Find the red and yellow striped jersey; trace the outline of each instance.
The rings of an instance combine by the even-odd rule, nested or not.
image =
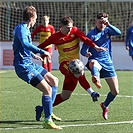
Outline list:
[[[55,44],[58,50],[59,54],[59,63],[63,62],[64,61],[71,61],[73,59],[77,59],[75,58],[79,59],[79,53],[80,47],[79,45],[80,39],[88,45],[92,47],[96,46],[95,45],[95,43],[93,43],[90,39],[86,37],[84,33],[80,31],[77,27],[72,27],[72,28],[69,34],[65,35],[60,31],[54,34],[53,34],[45,41],[38,46],[40,48],[42,48],[49,45],[50,44]]]
[[[45,41],[47,39],[53,34],[55,33],[55,30],[53,26],[51,25],[47,25],[49,26],[45,27],[42,25],[39,26],[38,25],[32,33],[32,40],[33,40],[35,35],[38,33],[40,33],[39,36],[39,43],[41,43]],[[52,47],[52,44],[48,45],[48,46],[43,48],[43,49],[46,48]]]

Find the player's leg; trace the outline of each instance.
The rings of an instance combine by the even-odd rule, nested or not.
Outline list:
[[[53,100],[54,99],[55,99],[56,94],[58,86],[58,79],[50,73],[45,69],[42,68],[37,65],[36,66],[36,70],[37,70],[39,74],[34,78],[31,80],[30,84],[35,87],[39,89],[42,93],[42,105],[45,116],[44,114],[44,118],[45,117],[43,125],[44,128],[57,129],[61,129],[61,128],[55,125],[52,120],[51,116],[52,116]],[[54,89],[55,91],[56,90],[55,92],[54,90],[54,95],[53,94],[53,87],[54,85]],[[35,74],[35,69],[34,72]]]
[[[101,106],[103,110],[103,116],[105,120],[108,119],[108,108],[110,104],[115,98],[116,96],[119,92],[118,85],[118,80],[116,75],[115,77],[107,78],[105,79],[110,89],[110,91],[107,96],[104,102],[100,104],[102,105]]]
[[[48,70],[47,63],[47,57],[44,56],[43,59],[42,66],[47,70]]]
[[[87,80],[84,74],[82,75],[78,78],[78,79],[81,86],[92,96],[92,100],[95,102],[96,101],[98,101],[98,97],[101,96],[96,92],[94,92],[94,91]]]
[[[50,73],[52,70],[52,62],[50,58],[47,58],[47,68],[49,69],[47,69]],[[50,54],[52,58],[52,47],[50,47],[46,49],[48,50],[47,51],[50,53]]]
[[[86,66],[87,66],[87,67],[91,72],[92,77],[92,81],[96,86],[96,87],[100,89],[101,87],[102,89],[102,86],[100,82],[100,76],[99,71],[100,71],[102,67],[101,66],[97,61],[98,60],[90,60]]]
[[[55,125],[54,122],[53,122],[51,117],[52,113],[53,102],[52,101],[52,95],[51,97],[52,93],[52,89],[50,85],[43,79],[39,84],[37,84],[36,88],[37,88],[43,93],[42,98],[42,104],[45,116],[44,123],[43,122],[43,127],[49,129],[63,129],[60,127]]]
[[[49,72],[45,74],[44,77],[44,78],[51,87],[52,89],[52,102],[54,103],[58,89],[58,78],[53,75]]]
[[[68,76],[66,77],[65,77],[63,85],[62,92],[59,94],[57,94],[55,101],[53,105],[54,106],[55,106],[69,99],[70,98],[72,93],[76,87],[78,80],[75,78]]]
[[[46,73],[46,75],[43,71],[41,74],[50,86],[51,86],[52,90],[52,103],[54,103],[58,89],[58,78],[53,75],[49,72]],[[41,116],[43,116],[42,110],[42,106],[36,106],[36,120],[39,121],[40,121]],[[52,119],[59,121],[61,121],[61,118],[58,117],[52,113]]]
[[[68,99],[69,99],[77,84],[78,80],[75,76],[74,78],[74,75],[73,75],[69,72],[68,67],[69,62],[63,62],[61,63],[59,68],[61,72],[65,77],[63,84],[62,92],[59,94],[57,94],[55,101],[53,105],[54,106],[55,106],[63,102]]]

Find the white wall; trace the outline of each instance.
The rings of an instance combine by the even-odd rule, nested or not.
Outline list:
[[[112,42],[112,43],[113,58],[115,69],[118,70],[133,70],[133,63],[131,59],[131,57],[129,57],[127,49],[126,51],[125,48],[124,42]],[[10,49],[12,49],[12,42],[0,42],[0,69],[12,69],[15,67],[11,66],[4,66],[3,63],[3,50]],[[53,50],[52,63],[53,61],[53,69],[58,69],[59,66],[58,61],[58,52],[57,50]],[[85,65],[87,60],[85,57],[81,56],[81,60],[82,60]],[[41,66],[41,62],[36,60],[33,60],[34,62],[40,64]],[[36,45],[37,45],[37,42],[32,42]]]

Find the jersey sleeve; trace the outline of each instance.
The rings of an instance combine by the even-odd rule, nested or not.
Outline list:
[[[85,56],[88,52],[89,46],[87,46],[84,42],[83,44],[80,51],[81,55]]]
[[[126,35],[125,44],[127,46],[129,46],[129,42],[130,32],[130,27],[127,31]]]
[[[44,50],[40,49],[32,44],[32,42],[31,37],[24,33],[26,32],[25,29],[26,28],[21,28],[20,35],[18,36],[21,43],[23,47],[35,53],[39,53],[43,54],[46,52]]]
[[[54,38],[55,37],[51,36],[49,38],[42,43],[37,46],[37,47],[42,49],[47,46],[51,44],[54,44],[54,40],[53,42]]]
[[[109,31],[110,35],[114,36],[122,34],[121,33],[121,31],[119,29],[112,25],[107,26],[109,27]]]
[[[76,30],[76,34],[81,40],[83,42],[87,45],[93,48],[94,48],[96,44],[93,42],[91,42],[93,41],[89,38],[82,32],[77,28]]]

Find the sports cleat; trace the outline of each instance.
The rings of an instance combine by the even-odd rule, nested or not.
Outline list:
[[[54,114],[52,112],[51,118],[52,116],[52,119],[57,121],[61,121],[62,119],[58,117]]]
[[[92,81],[96,86],[98,89],[102,88],[102,86],[100,82],[100,81],[97,76],[92,76]]]
[[[93,102],[99,101],[98,100],[98,99],[100,96],[100,94],[96,92],[93,92],[91,95]]]
[[[41,106],[37,106],[35,107],[36,115],[36,121],[40,121],[41,116],[43,109],[43,107]]]
[[[102,115],[105,120],[109,119],[108,118],[108,107],[105,107],[103,101],[100,105],[103,111]]]
[[[36,115],[36,121],[40,121],[40,118],[43,117],[44,117],[44,113],[43,108],[42,106],[37,106],[35,107]],[[62,119],[58,117],[54,114],[52,112],[51,118],[52,116],[52,119],[57,121],[61,121]]]
[[[57,121],[61,121],[62,119],[58,117],[53,113],[52,112],[51,116],[53,120]],[[41,117],[44,117],[44,112],[42,112]]]
[[[48,129],[56,129],[58,130],[63,129],[59,126],[55,125],[53,121],[48,121],[50,120],[45,119],[43,123],[43,128]]]

